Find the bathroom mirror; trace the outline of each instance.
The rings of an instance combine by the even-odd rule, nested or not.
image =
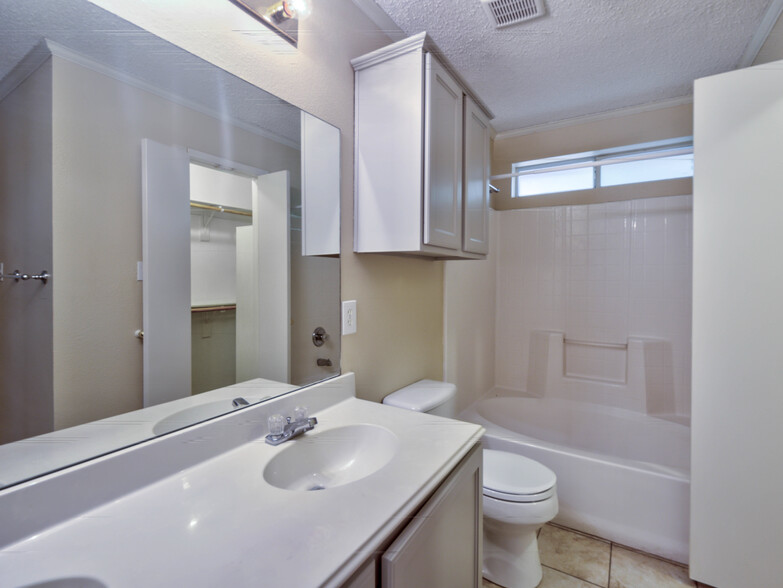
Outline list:
[[[84,0],[63,0],[54,11],[49,0],[0,3],[0,273],[38,275],[27,280],[4,277],[0,289],[0,488],[224,413],[261,400],[339,374],[339,251],[317,246],[321,236],[303,235],[303,200],[315,206],[323,193],[339,202],[339,130],[276,97]],[[205,175],[244,181],[251,198],[244,204],[230,204],[220,184],[201,178]],[[176,375],[155,373],[155,362],[166,370],[175,360],[188,367]],[[322,142],[314,149],[302,128],[315,126]],[[181,326],[155,294],[160,292],[185,320]],[[328,167],[325,179],[302,172]],[[332,163],[316,165],[312,154],[322,153]],[[228,285],[229,278],[243,278],[251,285]],[[170,151],[185,157],[167,160]],[[327,336],[313,338],[319,327]]]

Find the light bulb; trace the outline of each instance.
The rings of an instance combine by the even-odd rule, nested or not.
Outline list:
[[[265,14],[265,18],[273,23],[278,24],[290,19],[302,20],[310,15],[312,9],[310,0],[281,0],[268,8]]]
[[[279,24],[294,17],[294,15],[291,8],[286,0],[281,0],[268,8],[264,15],[267,20],[275,24]]]
[[[312,9],[312,4],[311,0],[289,0],[287,3],[293,13],[293,18],[297,18],[299,20],[303,20],[310,16]]]

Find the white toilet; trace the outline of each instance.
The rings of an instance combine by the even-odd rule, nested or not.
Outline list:
[[[541,582],[542,574],[536,534],[540,527],[555,517],[558,511],[555,474],[550,469],[535,461],[510,452],[483,449],[483,508],[484,518],[483,575],[489,580],[506,588],[533,588]],[[386,396],[382,403],[393,406],[451,418],[456,417],[456,387],[452,384],[430,380],[422,380]]]

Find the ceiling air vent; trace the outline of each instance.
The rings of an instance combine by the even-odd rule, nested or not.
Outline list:
[[[543,0],[480,0],[481,3],[493,24],[498,28],[500,28],[543,16],[545,12]]]

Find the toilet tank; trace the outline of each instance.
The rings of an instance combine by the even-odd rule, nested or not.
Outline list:
[[[388,395],[383,399],[383,403],[392,406],[452,418],[456,418],[456,386],[450,383],[439,381],[424,379],[396,391]]]

